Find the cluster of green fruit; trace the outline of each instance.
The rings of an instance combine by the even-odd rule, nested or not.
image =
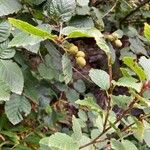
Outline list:
[[[68,53],[74,56],[75,56],[76,62],[80,67],[84,67],[86,65],[85,54],[83,51],[79,51],[77,46],[73,45],[75,44],[70,44],[69,48],[67,50]]]
[[[120,39],[119,41],[118,34],[114,33],[111,33],[113,34],[105,35],[105,37],[106,39],[112,42],[113,42],[114,45],[119,48],[122,47],[122,43]]]

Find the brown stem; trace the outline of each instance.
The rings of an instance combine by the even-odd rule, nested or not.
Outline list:
[[[127,114],[128,114],[128,112],[132,109],[134,105],[138,100],[136,99],[132,101],[129,106],[128,109],[125,110],[120,117],[118,117],[116,121],[113,123],[114,125],[118,123],[120,121],[121,121],[122,118]],[[80,149],[84,148],[97,142],[97,140],[109,130],[111,129],[111,126],[107,127],[104,131],[103,129],[102,133],[90,142],[84,145],[79,148]]]
[[[133,123],[127,126],[123,129],[122,128],[121,132],[125,132],[127,130],[136,123]]]
[[[112,59],[110,55],[108,55],[108,65],[109,75],[110,85],[110,89],[108,97],[108,102],[106,115],[103,127],[104,127],[103,130],[107,129],[106,128],[107,122],[109,117],[109,113],[111,108],[111,101],[112,87],[112,82],[111,84],[112,80]]]

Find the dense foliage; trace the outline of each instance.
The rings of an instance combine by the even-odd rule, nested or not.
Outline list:
[[[150,73],[150,0],[56,0],[0,0],[0,92],[0,149],[5,150],[77,150],[81,149],[86,150],[107,150],[111,149],[116,150],[150,150],[150,144]]]

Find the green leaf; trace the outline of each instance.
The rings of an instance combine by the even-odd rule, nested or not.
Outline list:
[[[11,24],[17,28],[23,31],[33,35],[49,39],[54,40],[55,37],[57,37],[48,32],[32,25],[26,22],[20,20],[18,19],[10,18],[8,19]]]
[[[74,102],[79,99],[79,93],[76,93],[78,92],[73,89],[69,88],[65,93],[67,98],[69,102]]]
[[[118,86],[121,86],[131,88],[135,90],[139,93],[140,92],[142,87],[142,83],[141,82],[137,83],[137,79],[130,77],[123,77],[121,78],[117,81],[118,82],[113,81],[114,84]]]
[[[58,150],[79,150],[79,146],[77,142],[72,138],[66,134],[57,132],[57,133],[54,134],[49,137],[44,138],[40,141],[40,145],[45,145],[49,147],[50,148],[56,148]]]
[[[72,17],[70,21],[69,22],[69,26],[73,26],[73,27],[85,29],[85,28],[89,28],[90,30],[90,28],[94,28],[94,24],[92,18],[91,18],[88,16],[80,16],[82,15],[78,16],[80,15]]]
[[[47,0],[29,0],[32,4],[37,5],[41,4],[42,3]]]
[[[0,101],[8,101],[10,98],[10,92],[11,92],[8,84],[0,78]]]
[[[121,95],[117,95],[119,96],[112,95],[113,105],[117,105],[122,108],[125,109],[129,106],[127,105],[131,103],[129,102],[131,102],[133,98],[131,96]]]
[[[111,34],[116,36],[116,34],[118,39],[119,37],[119,39],[123,37],[124,34],[122,30],[119,29],[117,30]]]
[[[101,31],[104,30],[104,23],[102,19],[102,15],[101,11],[97,8],[96,7],[92,7],[92,10],[90,11],[92,19],[93,19],[95,26],[95,27]]]
[[[68,54],[64,54],[62,58],[62,65],[64,77],[65,83],[68,84],[72,79],[73,72],[72,69],[72,65],[70,60],[67,55]]]
[[[38,43],[39,43],[45,39],[43,38],[38,36],[32,35],[28,34],[30,33],[21,32],[17,34],[16,34],[9,44],[10,47],[16,46],[17,47],[23,46],[34,45]]]
[[[32,149],[27,147],[23,145],[18,145],[13,149],[16,150],[32,150]]]
[[[11,4],[10,5],[10,0],[0,0],[0,17],[11,14],[18,12],[22,7],[21,2],[20,4],[19,0],[11,0]]]
[[[134,119],[136,126],[137,127],[133,127],[132,130],[134,134],[135,138],[137,138],[141,143],[143,141],[144,137],[144,124],[136,118],[134,118]]]
[[[19,136],[17,136],[17,134],[10,131],[0,131],[0,134],[7,136],[11,142],[12,141],[14,144],[18,145],[16,144],[19,144]]]
[[[149,143],[150,137],[150,129],[149,131],[148,129],[144,131],[144,140],[148,147],[150,147],[150,141]]]
[[[77,80],[77,81],[73,83],[73,85],[75,89],[76,90],[80,93],[84,93],[86,89],[85,82],[84,84],[83,80],[79,80],[81,79]]]
[[[123,60],[124,64],[125,64],[137,74],[141,81],[144,81],[146,79],[146,75],[144,71],[137,63],[138,62],[134,62],[136,61],[132,58],[130,57],[124,57]]]
[[[7,41],[9,40],[5,41],[2,43],[0,43],[0,58],[3,59],[8,59],[13,58],[16,52],[15,49],[11,48],[8,48],[8,45],[9,41]]]
[[[10,24],[7,23],[9,22],[1,22],[0,25],[0,42],[2,42],[6,40],[9,36],[10,34],[11,28]]]
[[[22,113],[23,113],[25,117],[26,116],[30,113],[31,109],[31,106],[27,99],[25,97],[14,94],[13,94],[10,99],[9,101],[6,101],[5,106],[5,112],[10,122],[14,125],[15,125],[22,121],[23,119]]]
[[[48,67],[46,64],[42,63],[40,63],[39,67],[38,65],[38,70],[42,78],[46,79],[47,80],[52,80],[53,79],[55,75],[52,68]]]
[[[91,69],[89,73],[89,75],[92,81],[102,89],[104,90],[108,90],[110,86],[110,78],[107,72],[104,71],[99,69]]]
[[[62,70],[62,62],[61,64],[62,59],[61,52],[60,54],[59,49],[58,51],[52,42],[47,42],[46,41],[45,46],[50,56],[50,60],[48,61],[51,61],[47,63],[50,64],[50,65],[53,69]]]
[[[24,81],[22,72],[18,65],[14,62],[10,60],[1,60],[0,58],[0,76],[9,86],[11,91],[17,94],[21,94],[23,90]]]
[[[89,16],[88,16],[90,13],[90,7],[88,5],[82,6],[78,6],[77,4],[76,11],[76,15],[78,16],[82,16],[83,18],[86,17],[86,14],[88,18]],[[91,15],[90,17],[93,23],[92,24],[94,25],[94,23],[91,17]],[[89,26],[85,26],[86,28]],[[71,19],[72,19],[72,18],[71,17]],[[81,22],[82,24],[82,21]],[[94,27],[95,26],[93,26],[93,27]]]
[[[94,35],[96,36],[94,37],[96,41],[96,43],[99,47],[101,49],[108,55],[111,53],[109,48],[104,39],[99,37],[98,35]]]
[[[144,29],[144,34],[146,38],[150,41],[150,25],[146,23],[145,22]]]
[[[77,141],[79,141],[82,137],[82,133],[81,126],[78,119],[74,116],[72,118],[72,124],[73,124],[72,128],[74,133],[73,134],[73,138]]]
[[[79,28],[77,28],[72,26],[68,26],[62,29],[62,33],[63,35],[67,35],[67,38],[72,38],[87,37],[91,37],[91,35],[89,35],[87,30]]]
[[[150,59],[145,58],[147,57],[142,56],[139,60],[139,64],[141,65],[144,70],[146,75],[147,75],[147,80],[150,80]]]
[[[89,2],[89,0],[77,0],[77,4],[81,6],[88,6]]]
[[[75,12],[76,4],[75,0],[48,0],[45,8],[46,9],[49,16],[50,17],[57,21],[58,23],[58,21],[62,22],[62,21],[64,22],[69,21],[72,16],[73,16]]]
[[[102,38],[103,36],[102,34],[98,29],[94,28],[89,29],[88,27],[87,29],[85,28],[86,29],[81,28],[77,28],[69,26],[64,28],[63,27],[62,34],[67,35],[67,38],[72,38],[87,37],[91,37],[95,39],[96,41],[96,43],[107,55],[110,54],[110,50],[104,39]]]
[[[83,135],[78,142],[80,146],[86,145],[87,144],[91,142],[91,139],[85,135]],[[92,145],[90,145],[88,146],[84,147],[86,148],[82,148],[82,150],[95,150],[95,147]]]
[[[146,56],[148,56],[147,51],[144,46],[145,46],[142,41],[137,37],[139,36],[133,36],[135,37],[131,37],[129,38],[130,46],[131,51],[132,51],[136,54],[142,54]]]
[[[138,149],[131,141],[127,140],[122,140],[121,142],[123,145],[125,149],[126,150],[138,150]]]
[[[96,105],[96,103],[92,97],[88,97],[88,98],[83,99],[85,100],[78,100],[74,103],[81,105],[82,106],[84,106],[88,108],[97,112],[101,112],[101,109],[97,103]]]
[[[126,150],[122,143],[115,139],[112,139],[110,145],[111,143],[111,148],[115,150]]]

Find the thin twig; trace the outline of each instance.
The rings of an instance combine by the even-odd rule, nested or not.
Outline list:
[[[131,16],[136,12],[140,10],[140,8],[144,6],[146,4],[150,2],[150,0],[146,0],[144,1],[140,4],[140,5],[130,12],[123,18],[121,19],[120,24],[121,25],[122,24]]]
[[[118,123],[120,121],[121,121],[122,118],[127,114],[128,114],[128,112],[132,109],[134,105],[138,100],[136,99],[134,100],[130,103],[129,108],[124,111],[121,116],[117,118],[117,120],[113,123],[114,125]],[[109,130],[111,129],[111,126],[107,127],[104,131],[103,129],[102,133],[90,142],[80,147],[79,149],[81,149],[93,144],[103,135]]]
[[[121,132],[125,132],[127,130],[136,123],[133,123],[127,126],[123,129],[122,128]]]
[[[102,18],[106,17],[116,6],[118,2],[118,0],[116,0],[115,4],[114,4],[110,10],[102,16]]]
[[[38,102],[37,104],[36,100],[33,99],[29,96],[24,93],[23,92],[23,96],[24,96],[29,100],[33,102],[34,104],[38,105]]]
[[[93,83],[93,81],[89,79],[79,71],[75,68],[73,66],[73,70],[79,74],[85,79],[89,82],[92,83]]]
[[[112,59],[110,55],[108,55],[108,61],[109,73],[110,87],[110,91],[111,92],[107,93],[108,101],[107,110],[105,119],[103,127],[103,130],[105,130],[107,125],[108,120],[111,107],[111,101],[112,97],[111,99],[112,92],[111,88],[112,90],[111,86],[112,88],[112,60],[111,62]]]

